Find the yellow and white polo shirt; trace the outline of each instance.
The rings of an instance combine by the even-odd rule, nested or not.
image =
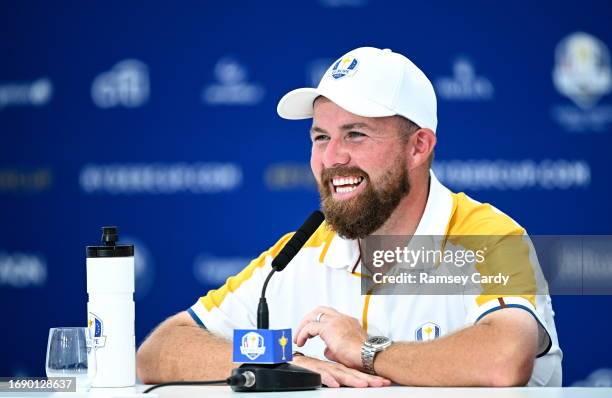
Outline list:
[[[357,241],[344,239],[331,230],[324,222],[287,267],[273,277],[268,286],[266,294],[270,312],[270,329],[296,328],[305,314],[320,305],[328,306],[360,320],[363,328],[371,335],[384,335],[395,341],[421,341],[434,339],[474,324],[489,313],[508,307],[523,308],[535,317],[542,331],[533,373],[528,386],[560,386],[562,377],[561,365],[562,353],[559,347],[550,295],[361,295],[360,250]],[[235,276],[230,277],[222,287],[210,291],[187,310],[196,322],[216,334],[231,340],[234,329],[256,328],[257,306],[263,283],[271,268],[271,261],[292,235],[287,234]],[[442,185],[432,172],[427,205],[414,235],[520,235],[526,232],[509,217],[493,207],[473,200],[463,193],[455,194]],[[298,350],[308,356],[324,359],[324,342],[316,336]],[[530,258],[537,278],[541,278],[541,272],[534,253],[529,253]]]

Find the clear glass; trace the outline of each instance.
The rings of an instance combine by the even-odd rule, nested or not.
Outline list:
[[[76,377],[76,390],[89,390],[97,371],[96,362],[96,353],[93,347],[89,329],[85,327],[63,327],[61,328],[51,328],[49,334],[46,359],[46,371],[47,377]]]

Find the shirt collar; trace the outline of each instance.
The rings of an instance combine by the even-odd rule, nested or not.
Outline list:
[[[453,201],[452,192],[439,182],[432,170],[430,170],[430,180],[428,197],[425,209],[416,230],[415,235],[429,235],[441,237],[445,235],[450,218],[452,214],[453,206]],[[351,240],[343,238],[335,233],[323,260],[323,264],[331,268],[340,269],[346,268],[350,273],[353,267],[358,261],[360,252],[357,240]]]

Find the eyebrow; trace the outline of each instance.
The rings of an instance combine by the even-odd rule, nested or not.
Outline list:
[[[363,128],[367,129],[371,131],[375,131],[372,127],[365,123],[361,122],[357,122],[355,123],[351,123],[345,124],[341,126],[340,127],[341,130],[351,130],[357,128]],[[310,134],[316,133],[320,133],[327,134],[328,132],[324,129],[317,126],[313,126],[310,130]]]

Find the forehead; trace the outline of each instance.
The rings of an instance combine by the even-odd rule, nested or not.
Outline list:
[[[399,126],[399,121],[397,116],[383,117],[366,117],[357,115],[349,112],[325,97],[320,96],[315,99],[313,106],[313,128],[331,129],[338,128],[349,125],[358,125],[362,128],[366,128],[383,131],[390,130],[397,130]]]

